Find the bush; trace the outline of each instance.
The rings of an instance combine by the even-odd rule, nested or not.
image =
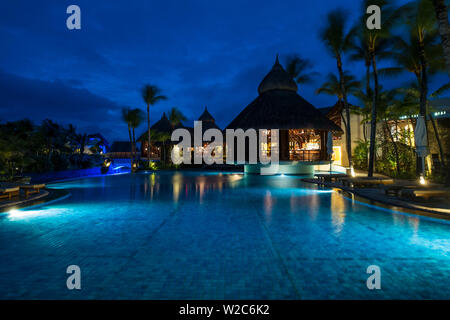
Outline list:
[[[69,168],[70,164],[70,162],[68,158],[65,154],[55,153],[54,153],[51,158],[51,161],[53,168],[54,171],[59,171],[66,170]]]
[[[392,177],[404,179],[415,178],[416,174],[416,158],[415,153],[413,149],[407,145],[397,142],[396,144],[398,152],[399,161],[398,165],[399,169],[397,172],[397,167],[395,151],[394,146],[392,142],[384,142],[382,149],[382,156],[379,158],[377,158],[376,165],[376,172]]]
[[[358,144],[354,150],[353,159],[354,166],[356,169],[367,170],[368,168],[368,161],[369,145],[369,141],[360,140],[359,139]]]
[[[375,172],[383,174],[391,177],[407,179],[407,178],[415,178],[416,157],[413,149],[404,143],[396,142],[399,156],[399,172],[397,172],[397,168],[395,150],[394,146],[392,142],[385,141],[380,145],[376,145],[376,150],[382,149],[381,155],[377,153],[375,161]],[[368,158],[370,142],[368,141],[359,140],[353,154],[353,161],[355,169],[368,170]]]

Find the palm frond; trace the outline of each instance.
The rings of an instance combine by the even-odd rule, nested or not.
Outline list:
[[[385,67],[387,68],[382,68],[378,69],[378,72],[379,76],[386,78],[391,78],[397,76],[405,71],[405,69],[401,67]]]
[[[448,91],[450,91],[450,83],[448,83],[442,86],[431,94],[430,97],[433,98],[439,97],[443,94]]]

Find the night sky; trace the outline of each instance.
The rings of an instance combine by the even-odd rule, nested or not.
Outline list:
[[[257,96],[257,86],[273,64],[278,52],[282,63],[287,54],[297,53],[313,62],[315,71],[319,73],[314,84],[299,87],[299,93],[318,108],[333,105],[337,98],[313,93],[329,71],[336,71],[335,62],[327,53],[318,38],[318,32],[328,11],[338,6],[346,8],[356,17],[361,11],[360,2],[355,0],[289,1],[218,1],[214,0],[196,1],[173,0],[165,1],[80,1],[1,1],[0,8],[0,122],[28,118],[37,123],[47,118],[67,124],[72,123],[81,131],[92,133],[100,132],[110,141],[127,139],[127,129],[119,117],[123,106],[146,109],[139,92],[145,83],[157,84],[169,99],[154,106],[151,112],[152,123],[160,119],[162,113],[175,105],[192,121],[200,115],[206,105],[222,129],[248,104]],[[66,7],[72,4],[80,5],[82,30],[67,30],[66,25]],[[347,62],[344,67],[360,77],[364,71],[362,64]],[[431,90],[446,81],[445,75],[433,79]],[[395,80],[402,83],[412,78],[409,74]],[[138,132],[146,129],[144,123]]]

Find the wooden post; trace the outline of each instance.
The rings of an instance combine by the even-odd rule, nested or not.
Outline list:
[[[320,153],[319,160],[328,160],[328,154],[326,149],[327,143],[327,131],[323,131],[321,130],[319,131],[320,139]]]
[[[279,153],[280,151],[279,157],[280,161],[288,161],[290,160],[289,153],[289,130],[284,129],[280,129],[279,132]]]

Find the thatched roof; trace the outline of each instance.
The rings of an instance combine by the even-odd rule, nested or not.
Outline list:
[[[209,129],[217,129],[221,131],[222,131],[219,126],[215,123],[215,119],[214,118],[209,112],[205,106],[205,109],[201,116],[198,119],[198,121],[202,121],[202,135]],[[194,128],[192,127],[183,127],[186,129],[190,132],[192,141],[192,145],[194,142]]]
[[[164,134],[171,135],[174,130],[179,128],[183,128],[188,130],[191,134],[192,142],[194,138],[194,128],[185,126],[181,123],[174,126],[171,123],[164,112],[161,119],[152,126],[151,126],[151,139],[160,139],[159,135]],[[205,131],[212,128],[216,129],[221,130],[216,124],[214,119],[205,106],[205,109],[201,116],[197,119],[202,122],[202,136]],[[141,134],[141,135],[137,140],[142,142],[147,141],[148,137],[147,130]],[[153,140],[157,144],[161,142]],[[169,137],[166,142],[170,141]]]
[[[268,91],[277,89],[282,90],[288,90],[296,92],[298,88],[297,85],[290,75],[286,72],[279,62],[277,55],[275,63],[270,71],[264,78],[261,82],[258,88],[258,93],[261,94]]]
[[[163,113],[162,118],[150,127],[151,135],[153,136],[157,135],[166,134],[171,135],[173,130],[175,129],[170,122],[165,113]],[[148,140],[148,134],[147,130],[141,134],[137,140],[142,142]]]
[[[151,131],[153,130],[159,133],[166,133],[171,134],[173,130],[173,127],[171,123],[167,117],[165,112],[164,112],[160,120],[158,121],[150,127]]]
[[[235,129],[241,128],[245,130],[250,128],[259,129],[316,129],[336,131],[343,131],[311,104],[303,98],[297,92],[297,86],[290,76],[279,63],[278,57],[272,69],[259,85],[259,96],[244,109],[226,128]]]
[[[323,115],[327,116],[333,108],[334,107],[322,107],[318,109]]]
[[[215,122],[215,120],[213,116],[211,115],[207,109],[206,105],[205,108],[205,109],[201,116],[197,119],[200,121],[209,122]]]
[[[203,134],[206,130],[211,129],[215,129],[222,130],[216,125],[214,117],[211,115],[207,109],[206,105],[205,108],[205,109],[201,116],[198,119],[198,121],[202,121],[202,128]]]
[[[221,131],[220,127],[218,127],[213,116],[211,115],[207,109],[207,107],[205,107],[205,109],[201,116],[198,119],[198,121],[202,121],[202,135],[206,130],[211,129],[217,129]],[[192,127],[183,127],[190,131],[192,136],[193,136],[194,132],[194,128]]]

